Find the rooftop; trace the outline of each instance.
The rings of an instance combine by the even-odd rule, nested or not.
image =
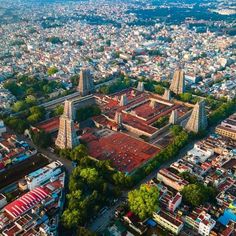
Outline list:
[[[144,163],[149,159],[153,157],[161,150],[154,146],[120,132],[116,133],[116,132],[109,131],[109,133],[104,136],[99,136],[95,133],[86,133],[80,138],[85,141],[88,145],[89,155],[99,160],[111,160],[114,167],[121,171],[129,173],[133,171],[136,168]]]

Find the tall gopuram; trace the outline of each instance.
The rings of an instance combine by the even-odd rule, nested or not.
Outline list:
[[[59,129],[56,141],[55,140],[55,145],[61,149],[69,148],[72,149],[76,146],[79,145],[79,140],[78,140],[74,126],[73,115],[73,105],[72,101],[70,101],[66,100],[64,106],[64,112],[61,116],[59,122]]]
[[[207,128],[207,117],[205,107],[205,102],[206,101],[202,100],[201,101],[197,103],[194,107],[190,117],[185,127],[188,131],[191,131],[197,133],[201,130],[203,130]]]
[[[185,89],[185,78],[184,71],[181,69],[177,69],[174,73],[172,82],[170,86],[170,90],[176,94],[180,94],[184,93]]]
[[[91,74],[89,69],[85,68],[82,68],[80,72],[79,84],[77,88],[77,91],[79,91],[81,96],[85,96],[89,94],[94,91],[94,87],[93,78]]]

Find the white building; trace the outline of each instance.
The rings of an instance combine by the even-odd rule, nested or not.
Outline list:
[[[194,148],[187,152],[189,153],[187,153],[189,161],[193,162],[191,163],[196,163],[200,162],[202,163],[204,162],[210,157],[214,154],[214,152],[213,150],[207,149],[200,144],[198,143],[197,142],[194,146]]]
[[[46,166],[33,172],[26,176],[25,177],[27,184],[29,190],[33,190],[34,188],[39,186],[46,182],[50,179],[62,173],[62,169],[61,169],[63,165],[62,163],[58,161],[54,161]]]
[[[199,217],[200,221],[201,220],[199,224],[198,233],[201,235],[206,236],[210,235],[210,232],[214,227],[216,223],[216,221],[211,218],[211,215],[210,215],[206,213],[206,214],[203,215],[202,213]]]
[[[174,196],[173,195],[172,200],[171,198],[168,204],[168,207],[171,212],[173,212],[178,208],[182,201],[182,196],[179,192]]]

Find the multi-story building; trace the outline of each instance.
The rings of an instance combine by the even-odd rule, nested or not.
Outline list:
[[[27,184],[29,190],[32,190],[37,187],[41,185],[46,182],[52,178],[53,178],[61,173],[62,173],[62,163],[58,161],[54,161],[46,166],[31,173],[25,177]]]
[[[153,217],[156,222],[167,230],[177,235],[179,234],[182,229],[184,225],[183,221],[170,213],[165,213],[164,211],[160,211],[156,213],[156,212],[153,213]]]
[[[197,230],[199,234],[203,236],[207,236],[210,235],[211,230],[213,229],[216,223],[217,222],[213,219],[212,218],[210,214],[201,209],[196,209],[196,210],[192,212],[192,213],[185,217],[185,221],[187,225],[191,226],[193,229]]]
[[[216,127],[216,133],[217,133],[223,136],[231,138],[231,139],[236,140],[236,112],[235,114],[231,116],[222,122],[221,123],[221,124]]]
[[[181,191],[188,183],[188,182],[175,174],[167,169],[161,169],[157,174],[157,179],[161,181],[166,185],[169,186],[178,191]]]
[[[197,221],[200,221],[198,231],[199,234],[203,236],[207,236],[209,235],[211,231],[214,227],[216,223],[216,221],[211,218],[211,215],[203,213],[198,217]]]
[[[36,236],[41,235],[46,236],[57,235],[58,222],[60,210],[62,209],[64,203],[63,199],[63,195],[65,180],[65,173],[63,172],[55,178],[51,180],[40,186],[33,189],[12,202],[6,205],[0,212],[0,234],[5,236],[16,235],[32,235]]]
[[[173,212],[178,208],[182,201],[182,195],[178,192],[176,195],[171,198],[168,204],[168,209],[172,212]]]

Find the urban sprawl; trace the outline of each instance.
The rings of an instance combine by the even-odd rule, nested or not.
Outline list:
[[[236,236],[236,18],[236,4],[232,0],[213,1],[163,1],[132,0],[128,1],[103,1],[21,0],[2,0],[0,4],[0,236],[46,236],[61,235],[66,236],[171,235]]]

